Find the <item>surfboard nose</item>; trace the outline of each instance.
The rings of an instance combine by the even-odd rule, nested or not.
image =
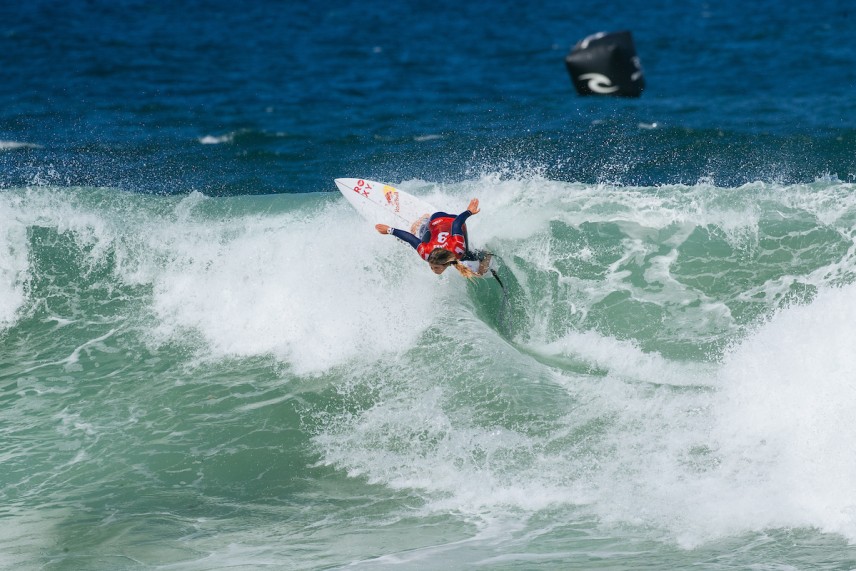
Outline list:
[[[345,190],[349,189],[353,186],[353,182],[355,182],[355,179],[343,178],[334,178],[334,182],[340,190]]]

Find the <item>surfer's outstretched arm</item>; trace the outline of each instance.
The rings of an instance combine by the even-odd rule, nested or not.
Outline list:
[[[383,224],[377,224],[375,227],[378,232],[382,234],[390,234],[408,243],[416,250],[421,242],[418,238],[409,232],[391,227]]]
[[[479,200],[476,198],[472,198],[467,209],[456,216],[451,226],[451,234],[456,235],[463,236],[466,242],[468,242],[464,225],[469,217],[480,212],[479,205]]]
[[[466,221],[472,214],[468,209],[456,216],[451,226],[451,234],[454,235],[465,236],[463,227]]]
[[[469,217],[480,212],[478,199],[474,198],[470,202],[467,209],[456,216],[451,227],[451,234],[464,236],[463,225]]]

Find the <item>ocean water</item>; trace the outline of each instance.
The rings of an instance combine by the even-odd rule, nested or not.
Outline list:
[[[77,2],[1,3],[0,9],[0,568],[20,570],[447,569],[836,569],[856,569],[856,174],[856,49],[852,43],[853,8],[843,2],[539,2],[348,2],[314,6],[295,2]],[[478,196],[483,211],[468,222],[472,242],[497,254],[502,282],[433,275],[407,246],[376,233],[334,189],[337,176],[383,180],[452,212]],[[596,31],[632,30],[648,86],[639,100],[577,97],[564,68],[564,56],[578,40]]]

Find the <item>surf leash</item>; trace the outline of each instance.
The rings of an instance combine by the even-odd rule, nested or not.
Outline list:
[[[497,316],[498,322],[501,328],[505,329],[506,335],[510,337],[511,335],[510,319],[507,312],[509,299],[508,291],[495,269],[490,268],[490,272],[499,285],[503,293],[501,305]],[[492,254],[502,265],[506,265],[504,262],[499,256]]]

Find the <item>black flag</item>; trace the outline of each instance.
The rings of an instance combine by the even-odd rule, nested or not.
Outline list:
[[[639,97],[644,89],[645,83],[639,59],[629,30],[612,33],[603,32],[589,36],[578,43],[565,58],[567,68],[577,92],[581,95],[609,95],[629,97]]]

